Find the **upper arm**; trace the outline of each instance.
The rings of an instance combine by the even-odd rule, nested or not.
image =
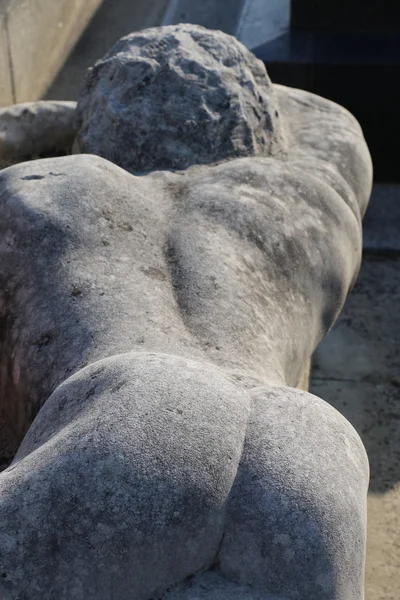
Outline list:
[[[0,169],[19,163],[40,158],[70,154],[75,135],[74,125],[76,102],[50,101],[40,101],[28,103],[18,104],[0,109]]]
[[[289,149],[289,161],[323,180],[341,194],[344,185],[350,188],[356,199],[363,216],[371,193],[372,177],[372,161],[360,125],[351,113],[335,103],[305,91],[277,85],[276,89],[290,142]]]

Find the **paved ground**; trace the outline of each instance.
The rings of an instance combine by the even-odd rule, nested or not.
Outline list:
[[[382,186],[375,189],[373,208],[367,215],[365,241],[367,249],[359,279],[336,326],[314,354],[311,391],[328,401],[346,416],[360,434],[368,451],[371,467],[371,482],[369,500],[368,548],[366,583],[366,600],[398,600],[400,592],[400,357],[400,189],[394,186]],[[168,0],[106,0],[98,12],[48,93],[48,99],[75,99],[87,67],[104,54],[118,38],[134,30],[160,24]]]
[[[366,581],[366,600],[398,600],[400,593],[400,380],[400,257],[381,255],[365,255],[359,278],[336,325],[314,354],[310,391],[328,401],[350,421],[359,433],[366,447],[370,459],[371,477],[368,504],[368,539]]]

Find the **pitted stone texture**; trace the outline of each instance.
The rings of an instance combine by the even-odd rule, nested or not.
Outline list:
[[[110,600],[150,600],[165,593],[164,600],[227,600],[233,598],[240,600],[362,600],[365,506],[368,472],[365,451],[355,431],[339,413],[312,395],[287,388],[260,388],[250,393],[229,379],[223,371],[207,363],[154,353],[128,353],[96,362],[67,379],[52,394],[37,417],[10,468],[2,474],[0,492],[0,586],[1,600]],[[211,569],[210,573],[188,580],[194,574]]]
[[[358,434],[342,415],[319,398],[303,391],[277,387],[260,389],[252,391],[252,411],[246,434],[246,440],[238,474],[230,497],[224,537],[219,554],[219,568],[229,578],[292,600],[361,600],[363,596],[363,577],[365,554],[366,498],[369,471],[367,455]]]
[[[366,492],[368,484],[368,462],[365,450],[356,432],[341,414],[314,395],[287,388],[260,388],[252,392],[252,409],[247,426],[245,443],[236,479],[229,498],[224,535],[214,570],[200,574],[169,590],[161,597],[165,600],[361,600],[363,596],[363,580],[366,514]]]
[[[315,347],[336,319],[359,267],[361,255],[361,216],[370,194],[371,162],[360,128],[349,112],[305,92],[277,87],[290,146],[285,155],[233,157],[228,151],[218,165],[198,165],[176,172],[158,170],[160,153],[151,158],[143,145],[143,166],[157,171],[136,176],[97,155],[78,155],[34,161],[7,168],[0,175],[0,305],[1,311],[0,414],[14,414],[20,437],[42,406],[13,464],[0,477],[0,596],[6,600],[149,600],[166,593],[182,600],[228,600],[363,600],[363,565],[368,467],[362,445],[347,421],[321,401],[294,389]],[[224,81],[240,88],[241,73],[233,67],[224,71]],[[118,104],[102,77],[92,84],[103,86],[111,107]],[[181,165],[180,149],[172,144],[167,155]],[[198,149],[201,137],[193,141],[193,152],[204,158],[211,148]],[[201,59],[195,39],[186,32],[191,45],[194,59]],[[200,55],[207,73],[208,53]],[[223,34],[207,32],[216,41]],[[93,111],[94,124],[103,116]],[[152,128],[151,113],[143,116]],[[150,83],[148,100],[155,100]],[[172,98],[168,111],[175,118]],[[128,78],[129,63],[121,69]]]
[[[193,164],[213,163],[224,159],[255,155],[263,156],[282,155],[286,149],[278,100],[263,64],[233,37],[197,26],[182,25],[148,29],[121,39],[108,54],[89,71],[78,105],[76,151],[97,154],[132,172],[142,172],[158,169],[184,169]]]
[[[0,593],[2,600],[53,600],[61,598],[76,600],[147,600],[198,571],[212,565],[223,535],[227,500],[239,464],[250,406],[250,397],[213,366],[168,355],[133,353],[113,357],[93,364],[66,380],[49,398],[26,437],[11,467],[2,474],[0,493]]]

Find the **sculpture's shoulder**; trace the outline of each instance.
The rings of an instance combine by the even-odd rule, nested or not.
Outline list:
[[[69,197],[78,192],[82,192],[85,187],[98,191],[104,189],[104,185],[116,187],[132,176],[122,169],[110,162],[100,157],[92,155],[70,155],[62,157],[41,159],[16,164],[0,171],[0,188],[3,193],[7,190],[11,193],[17,191],[22,194],[43,196],[43,191],[48,189],[64,191],[68,189]]]
[[[168,208],[169,195],[164,193],[163,181],[151,176],[136,177],[105,159],[91,155],[73,155],[60,158],[43,159],[15,165],[0,172],[0,272],[14,273],[24,265],[24,269],[31,264],[30,271],[40,271],[46,262],[60,260],[64,256],[86,262],[89,256],[99,255],[106,250],[105,260],[109,261],[132,253],[144,260],[143,239],[146,239],[146,257],[159,247]],[[45,263],[37,258],[45,255]],[[110,254],[110,244],[114,250]]]
[[[205,199],[210,191],[213,196],[220,195],[232,200],[237,197],[257,200],[261,195],[266,196],[273,191],[277,185],[281,186],[287,176],[286,162],[270,157],[245,157],[232,160],[216,165],[204,167],[188,172],[186,190],[188,195],[197,194]]]
[[[360,125],[357,120],[348,110],[332,101],[306,91],[279,85],[274,86],[278,97],[282,118],[285,124],[288,141],[288,161],[293,165],[325,181],[340,193],[345,186],[355,197],[361,213],[364,214],[370,197],[373,173],[371,157]]]
[[[251,221],[253,226],[256,222],[269,229],[275,223],[276,229],[280,229],[279,222],[290,221],[296,213],[302,219],[306,213],[318,211],[318,215],[325,212],[328,216],[333,211],[341,212],[349,208],[349,219],[354,214],[359,221],[360,211],[356,198],[351,189],[341,177],[335,178],[331,171],[332,178],[321,176],[312,170],[303,168],[290,159],[284,160],[267,157],[247,157],[233,160],[201,171],[189,178],[186,187],[185,210],[199,212],[221,222],[234,221],[242,228]],[[274,215],[280,219],[274,222]]]
[[[302,125],[307,120],[313,120],[319,115],[323,123],[328,119],[332,122],[335,122],[341,126],[346,126],[346,129],[360,137],[363,135],[361,127],[357,120],[351,112],[341,105],[333,101],[308,91],[277,84],[274,84],[274,89],[279,99],[279,104],[284,118]]]
[[[20,213],[35,215],[44,219],[51,218],[70,226],[74,230],[78,230],[83,223],[91,222],[96,223],[100,218],[110,216],[116,221],[147,212],[149,207],[163,193],[159,191],[160,185],[156,178],[134,176],[123,169],[103,158],[93,155],[71,155],[63,157],[36,160],[14,165],[0,172],[0,208],[3,224],[9,215],[12,219]]]
[[[0,168],[5,168],[9,166],[41,157],[61,156],[70,153],[73,145],[75,134],[74,124],[76,107],[76,102],[64,101],[38,101],[8,106],[0,109]]]

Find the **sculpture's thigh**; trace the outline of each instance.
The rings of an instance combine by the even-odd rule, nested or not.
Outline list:
[[[320,399],[308,393],[290,388],[260,388],[253,393],[254,405],[247,433],[244,452],[237,479],[232,490],[225,534],[219,557],[221,572],[231,580],[253,585],[274,596],[291,600],[362,600],[366,525],[366,499],[369,471],[365,450],[357,434],[351,426],[336,410]]]
[[[0,597],[5,600],[132,600],[147,600],[214,562],[224,531],[227,500],[236,475],[244,441],[250,398],[210,365],[161,354],[131,353],[97,362],[77,373],[57,388],[37,416],[10,468],[0,476]]]

